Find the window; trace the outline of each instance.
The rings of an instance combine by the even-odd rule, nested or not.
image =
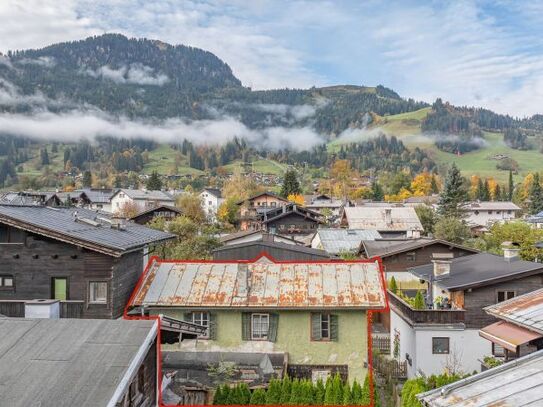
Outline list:
[[[271,201],[273,202],[270,203],[271,207],[276,207],[276,202]]]
[[[89,282],[89,303],[102,304],[107,304],[107,296],[108,282]]]
[[[515,297],[515,292],[513,291],[497,291],[497,303],[511,299]]]
[[[67,277],[52,277],[52,294],[51,298],[59,300],[68,300],[68,281]]]
[[[406,253],[406,257],[407,261],[411,261],[412,262],[416,261],[416,252],[408,252],[410,253]]]
[[[121,192],[120,194],[119,192],[119,198],[124,198],[125,194]]]
[[[474,212],[475,215],[478,215],[479,213],[478,209],[477,211],[476,209]]]
[[[11,275],[0,275],[0,289],[5,290],[10,290],[14,289],[14,277]]]
[[[192,315],[192,321],[193,323],[207,327],[208,329],[205,334],[198,336],[201,338],[209,338],[209,329],[210,325],[209,321],[210,321],[209,313],[207,312],[193,312]]]
[[[253,340],[265,340],[268,338],[269,324],[269,314],[251,314],[251,336]]]
[[[493,212],[492,211],[488,211],[488,213],[490,216]]]
[[[208,205],[211,206],[212,205],[212,201],[208,201]]]
[[[449,338],[447,337],[433,337],[432,340],[432,353],[435,354],[449,354]]]
[[[337,315],[330,314],[326,313],[311,313],[311,341],[333,341],[337,340],[338,334],[338,322]]]

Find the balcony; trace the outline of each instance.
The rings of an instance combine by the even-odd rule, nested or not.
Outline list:
[[[25,300],[0,300],[0,314],[9,317],[16,317],[25,318]],[[60,318],[82,318],[84,301],[60,301],[60,310],[59,308]]]
[[[465,310],[459,309],[446,309],[442,310],[438,309],[414,309],[407,303],[399,297],[388,290],[390,307],[397,313],[409,320],[413,324],[455,324],[464,323],[465,319]]]

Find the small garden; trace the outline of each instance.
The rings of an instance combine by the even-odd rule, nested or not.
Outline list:
[[[419,377],[407,380],[403,386],[401,393],[401,407],[422,407],[422,405],[416,397],[417,394],[423,393],[457,381],[470,376],[469,374],[465,375],[455,374],[447,374],[445,373],[440,375],[433,375],[425,377]]]

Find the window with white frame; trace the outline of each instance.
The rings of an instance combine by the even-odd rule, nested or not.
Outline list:
[[[107,304],[108,284],[107,282],[99,281],[90,281],[89,284],[89,303],[100,304]]]
[[[209,323],[210,319],[209,314],[208,312],[202,312],[193,312],[192,315],[192,321],[193,323],[198,325],[205,326],[207,329],[205,334],[199,335],[200,338],[207,338],[209,337]]]
[[[11,275],[0,275],[0,289],[5,289],[10,290],[14,288],[14,277]]]
[[[264,340],[268,338],[269,326],[269,314],[251,314],[251,335],[253,340]]]

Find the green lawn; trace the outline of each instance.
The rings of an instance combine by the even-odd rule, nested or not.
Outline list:
[[[178,152],[169,145],[165,144],[161,144],[156,149],[149,152],[149,162],[145,164],[143,171],[144,173],[149,174],[156,170],[160,174],[171,174],[174,168],[175,158]],[[202,174],[205,172],[189,167],[185,158],[183,158],[177,168],[177,174],[181,175],[191,174],[195,175]]]
[[[275,161],[267,159],[259,159],[252,162],[252,167],[253,171],[265,174],[283,175],[287,168],[288,167]],[[240,168],[242,163],[240,159],[222,167],[229,173],[233,173],[236,168]]]

